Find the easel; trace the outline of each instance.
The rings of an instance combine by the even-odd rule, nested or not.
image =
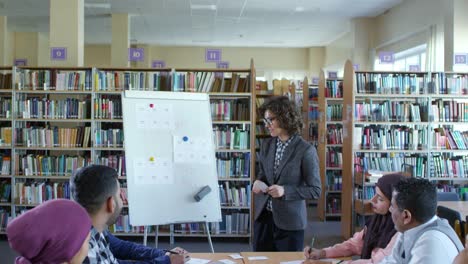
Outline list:
[[[208,240],[209,245],[211,250],[211,253],[214,253],[214,250],[210,233],[209,225],[208,222],[204,222],[205,224],[205,229],[207,234]],[[170,242],[169,242],[172,246],[174,243],[174,226],[172,223],[170,226]],[[155,246],[157,249],[158,245],[159,227],[157,224],[155,227]],[[146,247],[147,243],[148,231],[149,226],[145,226],[144,229],[144,238],[143,243]]]

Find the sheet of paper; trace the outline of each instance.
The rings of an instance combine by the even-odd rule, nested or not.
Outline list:
[[[232,257],[230,258],[237,259],[243,259],[243,257],[239,254],[232,254],[228,256]]]
[[[299,264],[303,263],[304,260],[293,260],[295,261],[280,262],[280,264]]]
[[[187,264],[205,264],[210,262],[210,260],[204,259],[194,258],[192,258],[188,261],[184,263]]]
[[[171,104],[141,103],[136,105],[136,123],[137,127],[141,129],[158,130],[175,130],[174,115],[173,107]]]
[[[266,260],[269,258],[265,256],[251,256],[253,257],[248,257],[249,260]]]
[[[268,187],[263,181],[257,180],[254,183],[253,188],[255,188],[259,189],[263,192],[266,192]]]
[[[227,264],[235,264],[237,263],[233,261],[228,259],[221,259],[223,260],[218,260],[219,262]]]
[[[207,164],[211,161],[210,157],[215,154],[214,153],[213,149],[210,148],[211,144],[209,144],[208,139],[196,137],[175,135],[173,136],[174,152],[174,163],[188,163]]]
[[[139,158],[135,159],[133,164],[134,168],[135,184],[141,185],[152,184],[173,184],[174,180],[173,163],[168,159],[160,158],[156,156],[151,156],[144,158]]]

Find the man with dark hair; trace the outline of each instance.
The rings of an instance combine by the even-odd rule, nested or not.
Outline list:
[[[180,248],[176,248],[171,251],[176,252],[180,254],[167,254],[165,251],[121,240],[115,237],[107,231],[107,226],[115,223],[121,211],[123,204],[120,194],[120,187],[117,172],[113,169],[109,167],[100,165],[90,165],[76,171],[70,180],[70,188],[72,198],[86,209],[92,221],[91,237],[89,243],[89,249],[88,256],[83,263],[96,264],[133,263],[183,263],[188,256],[186,251]]]
[[[437,190],[434,184],[424,179],[412,178],[396,183],[393,191],[390,210],[395,227],[400,233],[391,255],[387,256],[381,263],[421,263],[428,264],[451,263],[459,252],[463,249],[461,242],[455,232],[445,219],[441,219],[436,216],[437,200]]]

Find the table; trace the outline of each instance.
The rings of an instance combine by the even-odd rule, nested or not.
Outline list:
[[[301,260],[304,260],[303,252],[241,252],[240,255],[243,256],[243,259],[232,259],[229,255],[237,253],[190,253],[191,258],[203,259],[210,260],[210,264],[211,263],[218,260],[227,259],[233,261],[238,264],[278,264],[281,262]],[[264,256],[269,258],[265,260],[249,260],[248,257],[252,257],[255,256]],[[320,264],[325,262],[315,261],[310,264]],[[344,258],[338,258],[336,259],[350,260],[350,257],[346,257]]]
[[[468,201],[440,201],[439,200],[438,205],[446,207],[459,212],[461,215],[463,220],[464,219],[465,219],[468,214]]]
[[[241,259],[239,259],[235,260],[228,256],[232,254],[237,254],[235,253],[190,253],[190,257],[193,258],[204,259],[212,261],[210,262],[218,261],[216,260],[228,259],[235,262],[239,264],[244,264],[243,260]]]

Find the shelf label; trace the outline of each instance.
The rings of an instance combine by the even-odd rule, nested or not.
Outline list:
[[[227,61],[219,61],[218,63],[217,61],[217,65],[216,63],[218,69],[228,69],[229,67],[229,62]],[[216,72],[214,77],[223,78],[223,72]]]
[[[359,64],[353,64],[353,69],[356,71],[360,70],[359,69]]]
[[[333,79],[339,78],[338,77],[338,75],[336,71],[329,71],[328,74],[328,78]]]
[[[163,60],[153,60],[152,63],[152,68],[165,68],[166,66],[165,61]]]
[[[312,77],[312,84],[314,85],[318,85],[319,83],[319,77]]]
[[[205,61],[208,62],[219,62],[221,59],[221,49],[206,49],[205,52]]]
[[[418,72],[422,69],[420,69],[420,65],[409,65],[409,71],[414,72]]]
[[[27,59],[23,58],[24,59],[15,59],[14,61],[14,65],[17,66],[27,66]]]
[[[51,47],[51,52],[50,57],[51,55],[51,60],[66,60],[67,58],[67,48],[65,47]]]
[[[144,48],[129,48],[128,51],[128,60],[131,61],[144,61]]]
[[[394,53],[391,51],[382,51],[380,52],[379,53],[379,58],[380,64],[393,64],[395,59],[394,57]]]
[[[454,64],[467,64],[468,59],[467,61],[468,54],[466,53],[455,53],[454,56]]]

